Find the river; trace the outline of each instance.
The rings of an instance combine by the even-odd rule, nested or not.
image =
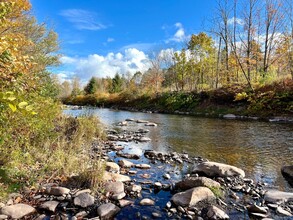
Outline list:
[[[280,171],[282,165],[292,165],[293,159],[293,124],[288,124],[253,121],[246,121],[204,118],[188,116],[163,114],[120,111],[108,109],[94,108],[87,108],[79,110],[64,110],[65,113],[76,116],[93,114],[99,117],[101,122],[108,128],[113,128],[119,122],[123,121],[128,118],[138,119],[142,119],[157,123],[158,126],[150,129],[149,137],[153,140],[144,148],[166,152],[175,151],[180,153],[185,152],[192,156],[200,156],[209,160],[219,162],[225,163],[239,167],[245,170],[246,176],[257,181],[262,181],[267,183],[272,187],[286,191],[293,191],[292,187],[284,179]]]

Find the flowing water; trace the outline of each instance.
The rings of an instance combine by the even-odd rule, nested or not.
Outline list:
[[[158,114],[153,114],[136,112],[118,111],[109,109],[91,108],[92,109],[70,110],[64,110],[65,114],[69,114],[75,116],[93,114],[99,117],[102,123],[108,128],[113,128],[118,122],[123,121],[128,118],[138,119],[142,119],[157,123],[159,126],[150,129],[148,136],[152,139],[149,143],[142,146],[143,148],[166,152],[175,151],[180,153],[186,152],[191,156],[200,156],[211,161],[226,163],[241,168],[246,172],[246,176],[255,180],[267,182],[272,187],[286,191],[293,191],[292,187],[284,179],[280,171],[281,167],[285,165],[293,164],[293,124],[272,123],[268,122],[231,120],[219,119],[202,118],[178,115]],[[142,126],[138,124],[126,129],[135,129],[135,126]],[[136,151],[140,152],[142,150],[136,147]]]

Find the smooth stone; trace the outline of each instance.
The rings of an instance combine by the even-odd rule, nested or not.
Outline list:
[[[123,207],[128,206],[134,204],[134,202],[129,200],[122,199],[120,200],[119,201],[119,206],[123,208]]]
[[[57,207],[59,204],[59,202],[57,201],[48,201],[46,202],[42,204],[41,204],[39,208],[47,210],[53,212],[55,212]]]
[[[142,187],[139,185],[134,184],[132,185],[128,187],[127,186],[127,191],[130,192],[141,192],[142,191]]]
[[[127,160],[123,159],[121,161],[120,159],[118,163],[119,165],[120,166],[124,168],[130,168],[134,166],[134,163],[133,163]]]
[[[268,216],[266,214],[260,213],[250,213],[250,215],[252,215],[256,217],[262,218],[266,218]]]
[[[283,166],[281,169],[282,174],[289,183],[290,184],[293,186],[293,165],[289,165],[291,166]]]
[[[84,208],[94,205],[94,201],[95,201],[94,197],[88,193],[82,193],[80,194],[74,198],[74,205],[79,206]]]
[[[161,213],[157,212],[152,212],[152,217],[157,218],[161,218],[162,217]]]
[[[134,175],[138,172],[135,170],[130,170],[129,169],[128,174],[133,175]]]
[[[208,209],[207,215],[209,219],[216,219],[214,220],[223,219],[229,219],[229,217],[224,211],[219,208],[215,206],[210,206]]]
[[[122,157],[128,159],[132,159],[136,160],[140,159],[140,156],[136,154],[132,154],[126,153],[117,152],[116,155],[120,157]]]
[[[169,200],[166,204],[166,208],[169,209],[172,207],[172,204]]]
[[[70,189],[63,187],[50,187],[46,189],[46,193],[50,195],[59,196],[61,196],[66,195],[70,193]]]
[[[120,172],[120,168],[119,165],[113,162],[106,162],[106,171],[119,173]]]
[[[220,177],[240,176],[243,178],[245,177],[245,172],[241,169],[234,166],[229,165],[221,163],[213,162],[204,162],[199,164],[198,164],[193,171],[193,173],[202,172],[211,177],[219,176]]]
[[[135,167],[139,169],[149,169],[152,167],[148,164],[136,164]]]
[[[196,187],[202,186],[210,188],[210,187],[215,188],[220,188],[221,185],[217,182],[209,178],[205,177],[189,177],[175,184],[175,188],[177,189],[186,190]]]
[[[163,177],[166,179],[170,179],[172,177],[168,174],[164,174]]]
[[[91,190],[89,189],[84,189],[82,190],[77,190],[79,191],[75,192],[74,197],[78,196],[79,194],[86,193],[91,193]]]
[[[102,220],[105,219],[112,219],[120,210],[120,208],[112,203],[106,203],[108,204],[103,204],[98,207],[97,212],[99,216]]]
[[[175,194],[171,199],[177,206],[179,205],[185,207],[191,207],[197,205],[197,203],[201,202],[202,201],[211,201],[216,199],[215,195],[213,193],[209,188],[205,187],[196,187],[186,191]]]
[[[116,181],[118,182],[109,182],[105,183],[105,188],[104,186],[105,192],[106,193],[115,194],[119,194],[124,192],[124,184],[120,181]]]
[[[111,196],[111,199],[115,200],[119,200],[123,199],[126,195],[126,193],[124,192],[120,192],[122,193],[118,193]]]
[[[145,126],[149,126],[156,127],[158,125],[156,123],[148,122],[150,123],[146,123]]]
[[[128,176],[120,174],[114,173],[112,173],[105,171],[103,176],[103,180],[106,181],[116,181],[127,182],[131,181],[131,178]]]
[[[281,215],[291,217],[289,216],[293,216],[292,213],[291,213],[286,210],[285,210],[281,207],[277,207],[276,212]]]
[[[118,136],[114,135],[107,135],[107,139],[111,141],[116,141],[120,138]]]
[[[149,121],[143,120],[136,120],[137,123],[149,123]]]
[[[247,209],[249,212],[254,213],[261,213],[266,214],[268,212],[268,208],[264,207],[261,207],[255,204],[248,206]]]
[[[154,185],[155,188],[162,188],[162,183],[158,182],[155,182]]]
[[[137,140],[140,142],[147,142],[151,141],[151,139],[147,137],[142,137]]]
[[[238,117],[236,115],[232,114],[227,114],[222,116],[224,117],[222,118],[227,119],[235,119]]]
[[[2,207],[1,211],[1,215],[2,214],[9,216],[13,219],[18,219],[23,218],[23,217],[31,214],[37,211],[36,210],[36,209],[29,205],[25,204],[23,204],[19,203],[14,205]]]
[[[293,193],[280,191],[276,190],[270,190],[266,192],[264,196],[264,200],[268,203],[274,203],[279,204],[281,203],[293,201]]]
[[[9,218],[8,217],[7,215],[0,214],[0,220],[4,220]]]
[[[80,211],[82,212],[77,212],[79,213],[75,214],[75,216],[77,219],[81,219],[87,216],[89,214],[85,211]]]
[[[152,206],[156,203],[152,200],[147,198],[142,199],[139,203],[140,205],[147,206]]]

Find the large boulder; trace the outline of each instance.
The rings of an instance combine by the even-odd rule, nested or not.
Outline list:
[[[289,183],[289,184],[293,186],[293,165],[289,165],[291,166],[283,166],[281,170],[282,173],[285,178]]]
[[[183,190],[187,190],[196,187],[202,186],[210,188],[219,188],[221,185],[217,182],[209,178],[205,177],[189,177],[175,184],[175,188],[178,189]]]
[[[196,206],[199,202],[206,201],[212,201],[216,199],[215,195],[214,194],[209,188],[205,187],[196,187],[186,191],[175,194],[171,199],[177,206],[187,207],[191,207]]]
[[[281,203],[293,201],[293,193],[280,191],[276,190],[270,190],[265,193],[264,200],[268,203],[274,203],[279,204]]]
[[[221,163],[213,162],[204,162],[199,164],[198,164],[193,171],[193,173],[203,173],[206,175],[210,177],[214,177],[218,176],[221,177],[240,176],[243,178],[245,177],[245,172],[241,169],[234,166],[229,165]]]
[[[25,204],[14,204],[16,205],[6,206],[1,209],[1,214],[7,215],[13,219],[20,219],[33,213],[36,212],[35,208],[32,207],[32,206]]]
[[[113,218],[120,210],[121,209],[117,206],[111,203],[106,203],[108,204],[102,204],[102,205],[98,207],[97,212],[99,216],[102,220],[107,219],[113,219]]]

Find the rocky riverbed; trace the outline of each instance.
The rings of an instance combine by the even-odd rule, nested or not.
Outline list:
[[[108,141],[93,145],[93,156],[99,158],[104,161],[106,169],[102,176],[104,184],[99,192],[95,193],[85,187],[81,188],[72,182],[63,183],[59,181],[43,184],[37,189],[26,189],[20,194],[11,194],[7,203],[1,205],[0,219],[115,219],[244,219],[288,219],[293,218],[293,193],[279,191],[271,188],[264,182],[256,182],[245,175],[244,170],[230,165],[209,161],[205,158],[191,156],[183,152],[157,152],[143,147],[151,140],[148,136],[149,129],[161,129],[154,123],[142,120],[127,119],[117,124],[119,129],[107,130]],[[287,178],[292,181],[292,166],[284,169]],[[131,124],[140,124],[140,128],[136,130],[131,129]]]

